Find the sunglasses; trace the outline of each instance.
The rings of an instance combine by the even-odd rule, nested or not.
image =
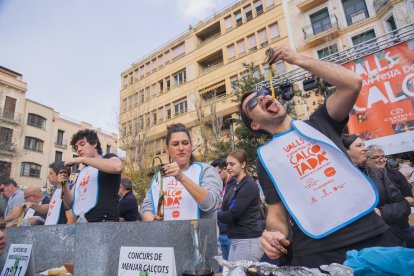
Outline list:
[[[270,95],[270,92],[266,89],[261,89],[246,103],[246,106],[248,110],[252,110],[258,103],[258,97],[260,97]]]

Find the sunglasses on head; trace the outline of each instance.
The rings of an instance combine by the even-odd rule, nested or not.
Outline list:
[[[262,89],[258,91],[246,104],[247,109],[250,110],[254,108],[257,105],[258,101],[258,97],[260,97],[270,95],[270,92],[266,89]]]

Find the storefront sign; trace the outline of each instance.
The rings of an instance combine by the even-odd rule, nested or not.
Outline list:
[[[172,247],[127,247],[123,246],[120,250],[119,266],[118,271],[119,276],[130,276],[165,275],[170,275],[175,276],[176,274],[174,251]]]

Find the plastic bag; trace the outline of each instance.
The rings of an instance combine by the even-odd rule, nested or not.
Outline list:
[[[359,251],[355,250],[348,251],[346,255],[347,258],[343,265],[353,268],[355,276],[362,275],[366,276],[373,275],[403,275],[407,276],[414,275],[414,249],[410,249],[401,247],[371,247]]]

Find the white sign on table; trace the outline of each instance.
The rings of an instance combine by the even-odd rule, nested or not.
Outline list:
[[[118,276],[138,276],[167,275],[176,276],[176,271],[174,251],[173,247],[129,247],[123,246],[120,250]]]
[[[34,265],[31,259],[32,244],[11,244],[3,269],[1,273],[2,276],[14,276],[35,275]],[[27,270],[27,275],[26,273]]]

